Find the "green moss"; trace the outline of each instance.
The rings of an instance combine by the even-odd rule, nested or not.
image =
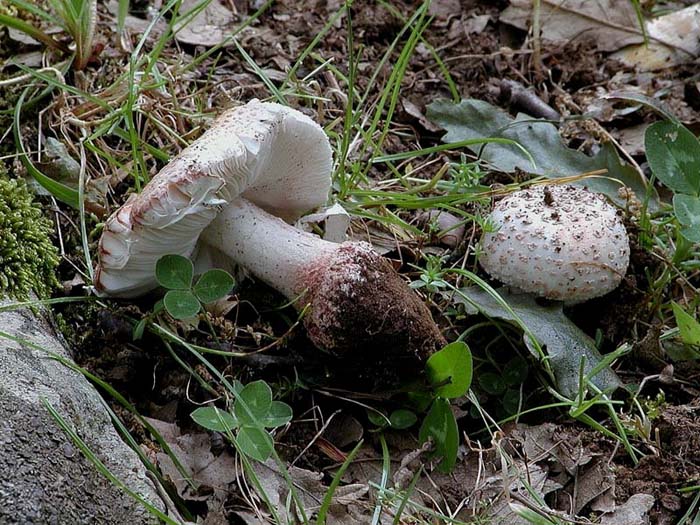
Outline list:
[[[33,197],[23,180],[9,179],[4,168],[0,163],[0,297],[7,296],[18,298],[26,298],[32,290],[40,297],[47,297],[58,283],[55,272],[59,259],[56,248],[51,241],[52,223],[44,215],[40,207],[34,203]]]

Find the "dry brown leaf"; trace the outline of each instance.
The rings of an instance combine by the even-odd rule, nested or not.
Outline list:
[[[296,518],[288,513],[287,504],[289,493],[289,488],[286,480],[280,472],[277,464],[273,460],[269,460],[264,463],[254,463],[252,468],[259,481],[266,498],[275,509],[283,523],[279,525],[295,522]],[[322,483],[323,474],[291,466],[287,472],[293,481],[307,517],[319,507],[327,488]]]
[[[486,28],[491,19],[491,15],[487,14],[483,15],[476,15],[466,19],[463,23],[464,32],[467,34],[481,34]]]
[[[645,150],[644,139],[646,130],[650,123],[643,123],[637,125],[622,129],[618,131],[612,131],[611,134],[615,137],[622,148],[630,155],[639,155],[643,154]]]
[[[547,41],[560,42],[587,40],[594,42],[597,48],[603,51],[615,51],[627,45],[643,43],[643,37],[632,2],[616,0],[600,0],[593,2],[589,0],[542,0],[540,17],[542,38]],[[524,30],[528,29],[532,15],[532,0],[511,0],[511,5],[500,14],[501,21]]]
[[[435,0],[430,3],[428,14],[438,19],[445,19],[459,14],[461,10],[460,0]]]
[[[176,26],[175,39],[182,43],[212,47],[221,44],[231,33],[234,16],[232,12],[222,4],[220,0],[213,0],[192,19],[186,19],[184,23]],[[198,0],[183,0],[179,12],[181,16],[202,2]]]
[[[635,494],[630,497],[627,502],[618,506],[614,512],[603,516],[600,522],[601,525],[647,525],[650,523],[648,514],[655,502],[654,496],[647,494]]]
[[[164,453],[157,453],[158,465],[166,479],[170,479],[181,497],[186,500],[205,501],[210,509],[218,508],[225,500],[229,491],[229,485],[235,481],[236,473],[235,460],[233,456],[225,451],[217,457],[211,451],[211,437],[206,433],[182,434],[179,427],[175,424],[153,419],[147,418],[168,444],[174,454],[196,484],[198,488],[195,490],[180,473],[171,457]]]
[[[574,499],[573,504],[574,513],[577,514],[588,504],[592,501],[606,494],[614,491],[615,483],[615,479],[614,474],[611,469],[606,460],[597,458],[592,464],[577,474],[575,481]]]
[[[648,45],[635,45],[619,51],[611,56],[630,66],[634,66],[643,71],[649,71],[661,69],[688,62],[700,56],[700,4],[695,4],[684,9],[659,17],[647,22],[646,27],[650,41]]]
[[[24,32],[13,28],[8,26],[7,33],[9,38],[14,41],[27,46],[37,46],[42,44]]]

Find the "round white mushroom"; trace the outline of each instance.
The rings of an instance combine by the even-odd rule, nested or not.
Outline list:
[[[479,259],[481,266],[492,276],[506,285],[546,298],[573,303],[577,303],[606,294],[618,286],[628,269],[630,251],[628,235],[618,212],[602,195],[568,185],[535,186],[513,193],[497,202],[488,219],[497,230],[482,237],[483,252]]]

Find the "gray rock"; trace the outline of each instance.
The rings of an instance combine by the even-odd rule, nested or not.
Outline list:
[[[0,312],[0,444],[0,524],[71,524],[121,524],[137,525],[158,522],[137,502],[104,477],[73,443],[53,419],[42,402],[45,398],[117,478],[160,510],[164,507],[136,454],[119,437],[97,392],[83,376],[50,357],[46,353],[23,342],[28,341],[37,347],[70,359],[67,349],[42,315],[27,309]],[[11,303],[6,300],[0,300],[0,307]],[[8,335],[22,341],[11,340]]]

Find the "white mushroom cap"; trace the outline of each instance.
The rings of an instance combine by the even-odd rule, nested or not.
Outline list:
[[[277,104],[254,100],[243,106],[226,111],[216,119],[211,128],[161,170],[140,194],[133,194],[124,205],[106,221],[99,247],[99,261],[95,275],[95,285],[101,293],[125,297],[137,296],[155,287],[155,266],[158,259],[164,254],[178,254],[189,257],[195,252],[201,232],[208,226],[222,208],[241,195],[277,216],[292,220],[326,202],[331,184],[332,153],[328,139],[321,127],[299,111]]]
[[[627,270],[630,252],[628,235],[622,221],[615,208],[601,195],[568,185],[536,186],[514,193],[498,201],[489,217],[498,231],[485,234],[482,240],[483,252],[479,259],[481,266],[493,277],[507,285],[546,298],[576,303],[606,294],[618,286]]]

